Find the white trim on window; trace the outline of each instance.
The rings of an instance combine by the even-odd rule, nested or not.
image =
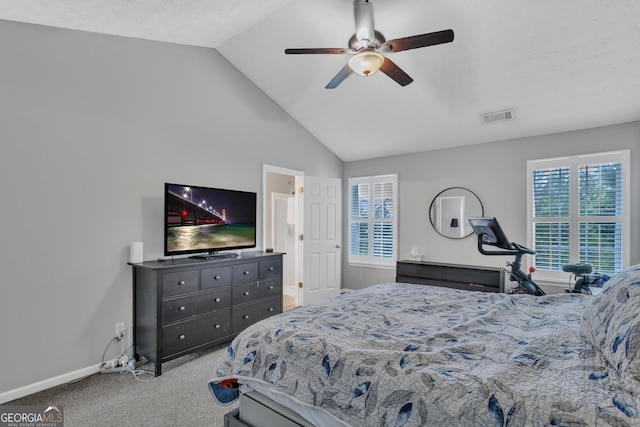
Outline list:
[[[581,228],[588,224],[596,228],[601,227],[612,226],[620,232],[615,234],[620,242],[615,244],[617,269],[624,269],[630,264],[630,150],[579,155],[551,159],[531,160],[527,162],[527,245],[538,253],[532,258],[537,261],[534,265],[538,275],[553,280],[567,280],[567,273],[561,271],[561,264],[585,262],[584,252],[592,253],[605,246],[594,246],[585,248],[585,232],[581,235]],[[618,209],[614,212],[605,214],[588,214],[580,211],[581,206],[580,195],[581,187],[580,172],[588,165],[595,168],[618,163],[622,166],[621,180],[616,185],[619,197]],[[534,172],[544,180],[552,174],[563,184],[558,184],[557,191],[549,191],[549,199],[564,197],[564,202],[544,202],[560,208],[566,208],[567,199],[569,209],[560,209],[540,214],[540,209],[535,206],[534,196],[544,194],[540,189],[544,184],[534,183]],[[557,246],[565,248],[556,255],[546,247],[536,247],[536,230],[552,230],[553,238],[565,242]],[[538,240],[544,240],[539,233]],[[534,185],[538,190],[534,195]]]

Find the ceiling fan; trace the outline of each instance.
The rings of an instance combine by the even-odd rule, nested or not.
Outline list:
[[[345,79],[354,72],[360,75],[368,76],[380,70],[403,87],[409,84],[414,80],[393,62],[381,54],[396,52],[452,42],[455,36],[452,29],[400,38],[387,41],[383,35],[374,29],[373,4],[366,0],[353,0],[356,33],[349,39],[348,48],[301,48],[285,49],[285,54],[349,54],[353,55],[345,66],[327,85],[325,89],[334,89]]]

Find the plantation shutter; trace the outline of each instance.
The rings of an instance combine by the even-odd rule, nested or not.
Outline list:
[[[356,264],[387,266],[395,267],[397,239],[397,217],[396,213],[397,199],[397,175],[354,178],[349,179],[350,194],[349,231],[349,263]]]
[[[620,272],[622,265],[622,230],[623,196],[622,185],[623,167],[621,162],[601,164],[580,165],[580,260],[593,266],[595,270],[610,273]]]
[[[358,256],[369,256],[369,243],[368,245],[369,225],[368,221],[369,215],[370,183],[363,183],[357,184],[351,186],[350,217],[350,234],[351,238],[350,247],[350,254]]]
[[[535,266],[538,270],[561,271],[563,265],[574,263],[587,263],[600,273],[615,274],[628,265],[629,251],[628,208],[629,199],[628,182],[629,150],[618,152],[576,156],[559,159],[536,160],[528,162],[530,204],[529,219],[531,233],[529,243],[535,250]]]
[[[545,219],[534,222],[535,248],[536,252],[535,263],[536,268],[551,270],[558,270],[564,265],[569,263],[569,252],[570,248],[569,231],[570,197],[569,172],[569,167],[560,167],[558,168],[539,169],[533,171],[533,216],[537,219]]]

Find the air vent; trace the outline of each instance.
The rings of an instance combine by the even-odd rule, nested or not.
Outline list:
[[[485,114],[481,116],[482,120],[482,123],[486,124],[498,121],[513,120],[515,117],[515,111],[512,109],[496,112]]]

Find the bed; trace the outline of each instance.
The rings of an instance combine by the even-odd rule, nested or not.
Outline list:
[[[402,283],[387,283],[328,299],[317,304],[298,308],[255,324],[243,331],[230,345],[216,367],[208,387],[219,404],[229,404],[244,395],[259,395],[282,412],[296,412],[304,421],[298,425],[331,426],[538,426],[555,425],[578,426],[639,426],[640,381],[640,264],[621,272],[606,283],[600,295],[564,294],[534,296],[477,292]]]

